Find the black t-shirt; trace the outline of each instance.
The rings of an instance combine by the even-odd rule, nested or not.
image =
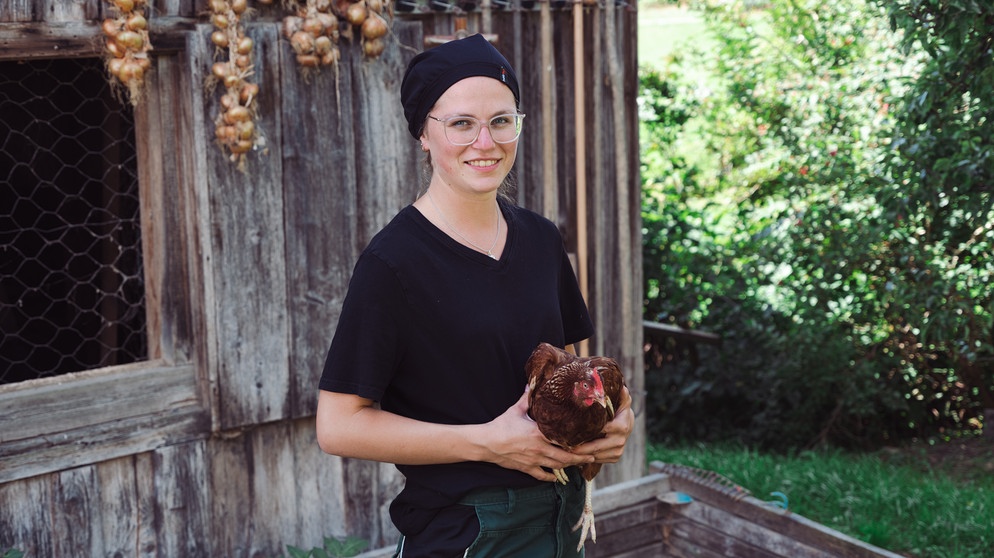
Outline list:
[[[530,211],[502,202],[500,206],[508,226],[506,243],[500,261],[458,243],[428,221],[414,206],[407,206],[373,239],[357,261],[319,385],[322,390],[359,395],[380,402],[381,409],[423,421],[446,424],[481,424],[496,418],[517,401],[525,389],[524,364],[536,345],[543,341],[561,347],[588,338],[594,330],[557,227],[550,221]],[[443,465],[397,466],[408,482],[390,510],[400,532],[410,535],[419,531],[439,509],[454,504],[472,489],[495,486],[517,488],[540,483],[531,476],[487,463],[467,462]]]

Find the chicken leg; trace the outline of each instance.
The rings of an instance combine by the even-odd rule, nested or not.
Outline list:
[[[590,538],[592,542],[596,543],[596,532],[592,504],[593,480],[585,480],[585,498],[584,507],[578,522],[573,526],[572,531],[574,532],[582,527],[579,543],[577,547],[578,553],[584,545],[586,539],[589,531]]]

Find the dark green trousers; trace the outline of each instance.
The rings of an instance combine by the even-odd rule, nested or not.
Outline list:
[[[584,482],[574,466],[567,470],[571,481],[567,484],[551,483],[524,489],[488,489],[473,492],[461,501],[460,505],[474,507],[481,531],[476,539],[465,551],[464,558],[582,558],[584,554],[582,548],[578,553],[579,531],[572,531],[582,512],[584,501]],[[396,558],[405,558],[402,539],[399,544]]]

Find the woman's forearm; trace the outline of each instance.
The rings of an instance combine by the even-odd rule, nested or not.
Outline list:
[[[351,395],[320,391],[317,416],[317,435],[320,448],[328,454],[397,464],[412,465],[438,464],[480,460],[483,453],[478,442],[482,435],[482,425],[447,425],[430,423],[404,417],[380,409],[367,400]]]

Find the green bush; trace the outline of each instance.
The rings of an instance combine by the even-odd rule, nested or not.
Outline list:
[[[642,70],[644,273],[646,319],[720,332],[724,341],[720,348],[682,346],[670,340],[646,377],[651,393],[650,435],[657,439],[736,439],[771,447],[793,447],[821,442],[864,448],[914,437],[951,436],[975,431],[994,377],[992,330],[992,258],[982,258],[994,244],[990,191],[971,197],[976,209],[938,223],[922,204],[908,202],[928,187],[916,181],[908,163],[906,99],[914,99],[914,78],[929,68],[928,55],[904,47],[885,12],[863,1],[781,0],[763,11],[747,10],[741,2],[713,3],[705,13],[716,42],[699,52],[684,52],[663,70]],[[962,223],[979,226],[964,237]],[[973,219],[974,213],[987,216],[986,226]],[[927,199],[949,198],[938,192]],[[703,72],[705,80],[688,83]]]

